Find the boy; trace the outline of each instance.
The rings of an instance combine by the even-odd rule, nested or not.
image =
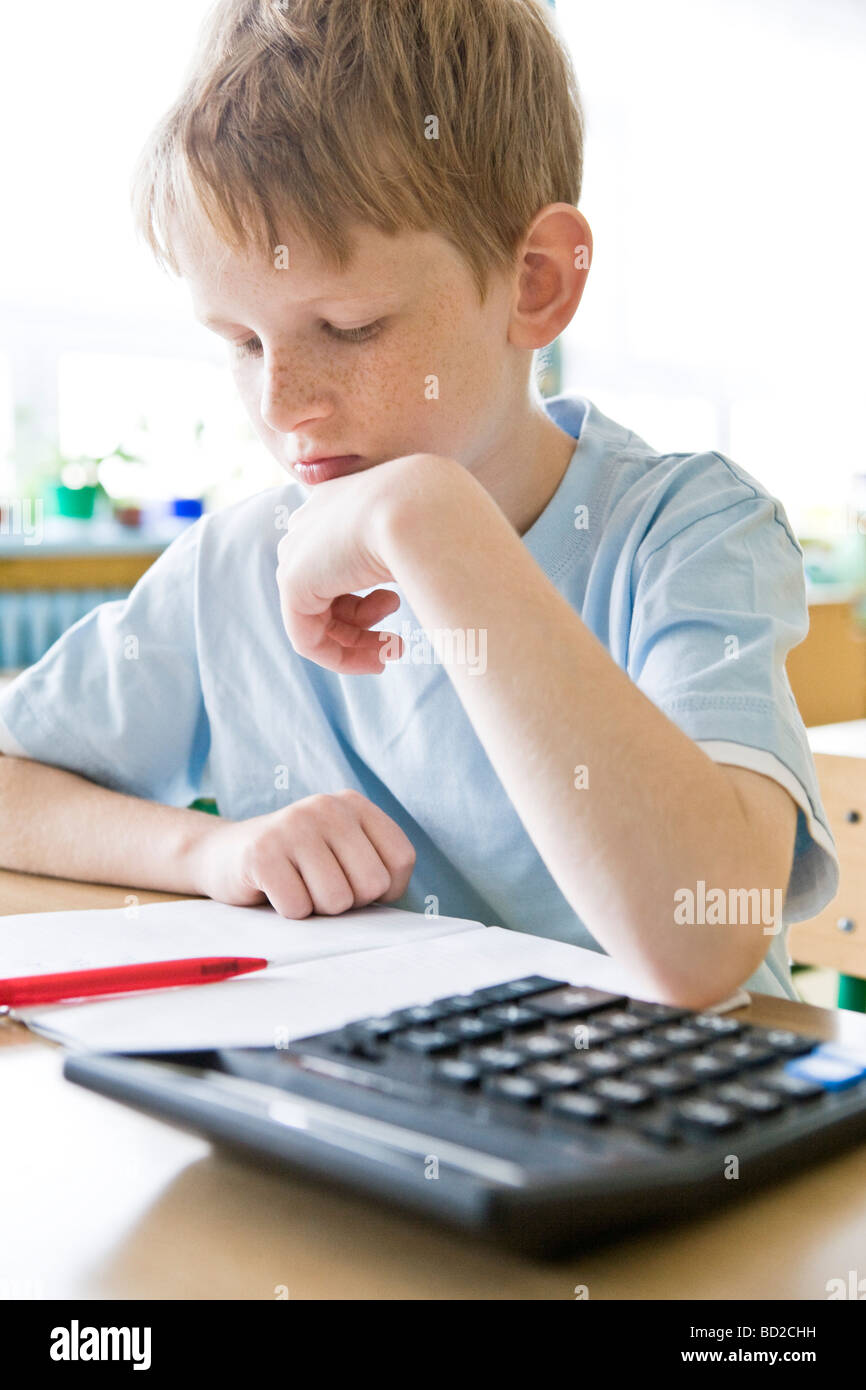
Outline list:
[[[584,128],[574,73],[539,0],[222,0],[205,31],[185,91],[145,147],[134,185],[138,221],[159,256],[189,282],[196,315],[229,342],[237,385],[258,434],[292,481],[195,522],[155,563],[126,600],[101,605],[66,635],[0,699],[0,851],[3,867],[272,906],[286,918],[338,912],[376,900],[467,917],[601,949],[625,961],[647,997],[701,1009],[742,984],[793,999],[784,924],[813,915],[834,895],[838,870],[803,726],[785,678],[784,657],[807,631],[801,554],[780,504],[722,455],[661,455],[578,396],[540,403],[530,388],[534,352],[555,340],[576,313],[593,245],[579,202]],[[185,808],[206,788],[215,795],[221,819]]]

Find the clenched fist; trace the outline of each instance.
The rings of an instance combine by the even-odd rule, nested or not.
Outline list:
[[[193,850],[194,873],[200,894],[236,906],[254,906],[269,900],[279,915],[299,920],[313,914],[334,915],[378,901],[389,903],[400,898],[408,886],[415,863],[415,850],[402,829],[378,807],[354,790],[312,795],[278,811],[238,822],[216,819]]]

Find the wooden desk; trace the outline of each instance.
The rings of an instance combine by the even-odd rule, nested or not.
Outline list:
[[[274,1299],[277,1286],[287,1286],[290,1299],[573,1300],[575,1285],[588,1285],[590,1299],[825,1300],[827,1280],[866,1272],[866,1190],[863,1180],[866,1145],[677,1229],[661,1228],[546,1265],[496,1250],[350,1195],[288,1174],[271,1173],[212,1149],[208,1143],[62,1080],[62,1051],[7,1019],[0,1021],[0,1088],[4,1107],[3,1141],[0,1145],[0,1284],[6,1297],[157,1299]],[[129,890],[0,872],[0,913],[122,906]],[[755,995],[753,1005],[735,1015],[756,1023],[794,1027],[828,1039],[866,1042],[866,1017]],[[141,902],[166,901],[175,895],[138,892]]]

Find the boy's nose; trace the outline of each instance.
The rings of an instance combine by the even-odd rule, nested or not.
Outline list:
[[[260,410],[263,421],[272,430],[282,433],[291,433],[301,429],[310,423],[321,421],[330,415],[331,407],[317,391],[314,383],[304,380],[302,376],[293,377],[285,372],[277,373],[271,372],[266,375],[262,389]]]

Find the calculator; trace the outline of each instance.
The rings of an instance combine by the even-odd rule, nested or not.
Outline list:
[[[277,1047],[243,1047],[187,1053],[69,1054],[63,1068],[68,1079],[266,1162],[307,1173],[527,1254],[552,1257],[646,1225],[712,1212],[744,1194],[866,1138],[866,1055],[786,1029],[757,1027],[715,1011],[694,1011],[535,975],[369,1017]]]

